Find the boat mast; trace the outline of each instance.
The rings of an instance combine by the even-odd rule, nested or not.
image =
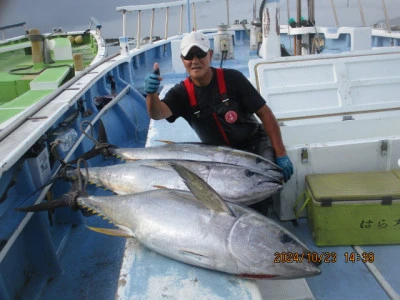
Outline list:
[[[302,47],[302,38],[301,34],[297,34],[295,40],[294,39],[295,47],[295,51],[294,55],[301,55]],[[296,19],[297,17],[297,23],[300,28],[301,18],[301,0],[297,0],[296,8],[297,14]]]
[[[315,26],[315,5],[314,0],[308,0],[308,16],[309,24],[313,24],[311,25]]]
[[[226,0],[227,14],[227,25],[229,29],[230,23],[229,8],[229,0]]]
[[[262,16],[262,33],[263,37],[262,44],[260,50],[260,56],[266,59],[270,59],[277,58],[281,56],[280,45],[280,7],[280,0],[264,0],[260,7],[263,7]]]
[[[253,3],[253,20],[256,20],[257,18],[257,0],[254,0]]]

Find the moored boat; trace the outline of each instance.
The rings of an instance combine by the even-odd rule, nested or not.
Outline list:
[[[0,66],[2,94],[0,100],[0,120],[1,140],[13,130],[52,99],[55,94],[59,93],[60,87],[88,67],[97,63],[107,55],[106,48],[101,33],[101,26],[96,19],[92,17],[89,29],[75,32],[64,32],[62,28],[55,28],[54,32],[43,34],[36,28],[28,29],[25,22],[0,27],[0,30],[3,34],[3,39],[0,43],[1,62]],[[16,28],[25,30],[25,35],[5,39],[6,33],[10,30],[15,30]]]
[[[163,78],[161,95],[186,76],[179,57],[179,43],[184,33],[154,41],[151,32],[149,42],[130,49],[126,26],[120,39],[121,52],[94,65],[50,96],[50,101],[17,123],[0,141],[2,248],[0,254],[0,297],[6,299],[58,298],[145,299],[167,297],[180,299],[197,298],[253,299],[278,298],[284,294],[291,298],[348,298],[381,299],[398,297],[400,292],[396,280],[398,245],[316,247],[304,217],[298,220],[298,228],[291,222],[281,222],[311,247],[318,259],[322,256],[327,261],[321,268],[323,273],[319,277],[289,281],[251,281],[178,263],[147,250],[135,241],[99,235],[88,231],[84,224],[105,226],[100,217],[84,218],[81,213],[65,209],[47,213],[25,214],[14,212],[14,208],[56,198],[70,190],[70,184],[62,181],[48,181],[66,164],[85,156],[90,167],[120,163],[117,159],[96,155],[105,143],[123,147],[141,147],[158,145],[158,139],[187,142],[199,140],[183,121],[172,125],[162,121],[150,122],[145,107],[143,85],[145,74],[152,70],[153,62],[159,62]],[[305,176],[311,174],[398,169],[400,131],[396,123],[399,112],[399,77],[396,73],[400,38],[398,33],[368,28],[326,28],[315,26],[292,27],[279,25],[279,1],[262,1],[261,16],[276,16],[262,21],[268,26],[260,27],[243,22],[229,22],[229,8],[225,25],[214,28],[221,20],[201,31],[209,36],[217,59],[214,66],[239,69],[252,81],[277,116],[288,152],[295,166],[294,178],[286,184],[274,207],[278,220],[285,221],[295,219],[294,204],[305,188]],[[124,20],[129,12],[141,12],[145,10],[165,10],[167,19],[171,8],[186,8],[186,0],[169,3],[119,7]],[[349,260],[349,256],[363,253],[374,253],[374,261]],[[86,192],[97,195],[107,195],[111,193],[89,185]],[[192,7],[198,2],[198,9],[204,8],[202,1],[189,1]],[[284,48],[290,56],[281,56]],[[142,36],[139,30],[134,37]]]

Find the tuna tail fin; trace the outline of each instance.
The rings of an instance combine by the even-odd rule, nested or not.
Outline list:
[[[186,185],[196,198],[202,202],[206,207],[218,213],[227,213],[231,215],[233,214],[231,210],[217,192],[210,186],[201,178],[196,174],[179,164],[174,162],[170,162],[170,164],[181,177]]]
[[[25,207],[15,208],[15,210],[23,212],[35,212],[51,210],[62,207],[69,207],[74,208],[72,209],[78,208],[77,205],[76,200],[77,194],[75,193],[69,193],[71,194],[66,194],[55,200],[47,202],[43,202],[30,206]]]

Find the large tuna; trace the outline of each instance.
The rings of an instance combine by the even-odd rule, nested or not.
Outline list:
[[[102,233],[134,237],[145,246],[158,253],[176,260],[197,266],[250,278],[274,278],[278,279],[306,277],[320,274],[318,267],[306,259],[309,249],[288,231],[273,221],[249,208],[223,201],[218,194],[196,175],[182,166],[174,165],[176,169],[185,180],[192,192],[178,190],[162,189],[149,191],[131,195],[121,195],[105,197],[97,197],[93,196],[76,198],[75,204],[91,209],[112,221],[119,229],[107,229],[91,228]],[[280,263],[275,261],[277,253],[292,253],[304,258],[300,261]],[[49,203],[36,205],[39,209],[48,208]],[[68,199],[67,205],[72,205]],[[24,210],[34,211],[28,208]]]
[[[209,161],[222,162],[247,167],[274,178],[277,180],[282,180],[282,172],[281,168],[269,160],[259,155],[245,151],[239,150],[224,146],[216,146],[199,143],[167,143],[159,146],[140,148],[114,148],[108,149],[112,154],[126,161],[130,161],[142,159],[176,159],[200,161]]]
[[[216,162],[175,160],[175,162],[185,167],[198,175],[205,181],[225,200],[248,205],[263,200],[282,189],[282,182],[265,175],[259,173],[245,167]],[[167,160],[140,160],[111,166],[87,168],[87,172],[81,172],[84,177],[88,176],[89,182],[99,185],[112,191],[117,194],[129,194],[136,193],[163,187],[173,189],[189,190],[178,174],[171,166]],[[73,179],[76,175],[78,171],[68,171],[67,176]]]

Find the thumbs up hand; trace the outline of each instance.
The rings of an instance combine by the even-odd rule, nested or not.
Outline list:
[[[160,85],[160,81],[163,79],[159,76],[160,74],[159,64],[155,62],[153,70],[154,69],[152,73],[148,73],[145,78],[145,92],[149,94],[152,94],[157,92]]]

